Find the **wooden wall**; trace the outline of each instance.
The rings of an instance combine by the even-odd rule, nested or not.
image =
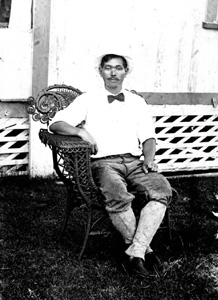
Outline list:
[[[147,0],[113,0],[109,1],[103,0],[82,0],[78,1],[64,0],[53,0],[51,10],[51,26],[49,64],[49,83],[60,82],[69,83],[83,90],[87,90],[96,84],[100,84],[97,73],[93,69],[93,60],[98,54],[110,51],[118,51],[131,55],[134,60],[134,70],[127,80],[127,87],[143,92],[199,92],[218,92],[217,80],[218,72],[218,31],[203,29],[202,24],[207,14],[207,0],[157,0],[153,1]]]

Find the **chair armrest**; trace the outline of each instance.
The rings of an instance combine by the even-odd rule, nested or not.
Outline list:
[[[71,149],[71,150],[75,148],[76,149],[80,148],[85,149],[91,154],[91,148],[89,143],[84,141],[80,137],[76,136],[72,136],[56,134],[51,133],[46,129],[40,129],[39,133],[39,137],[43,144],[51,146],[52,148],[52,146],[65,149]]]
[[[47,129],[41,129],[39,133],[40,140],[46,145],[47,145],[52,149],[53,157],[54,168],[56,172],[60,178],[65,184],[70,192],[74,193],[74,198],[81,203],[85,203],[90,206],[95,202],[97,201],[99,195],[99,191],[95,184],[92,176],[91,165],[91,148],[90,144],[84,141],[80,138],[76,136],[68,136],[49,133]]]

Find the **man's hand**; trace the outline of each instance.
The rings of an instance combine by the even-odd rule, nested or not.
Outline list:
[[[142,168],[143,170],[146,174],[150,172],[158,172],[158,165],[152,161],[144,161]]]
[[[158,167],[156,163],[154,163],[154,160],[156,148],[156,143],[154,138],[151,138],[147,140],[143,143],[143,148],[144,160],[142,168],[145,173],[152,172],[156,172],[158,171]]]
[[[82,127],[79,131],[78,135],[85,141],[89,143],[90,143],[91,147],[91,154],[97,154],[98,150],[97,144],[95,140],[89,132],[83,128]]]

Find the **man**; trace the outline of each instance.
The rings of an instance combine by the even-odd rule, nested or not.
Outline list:
[[[126,56],[114,54],[106,54],[97,59],[99,73],[103,80],[104,86],[98,90],[85,93],[75,99],[71,105],[57,114],[50,126],[52,132],[65,135],[76,135],[89,142],[92,148],[92,165],[93,177],[104,197],[105,207],[115,228],[121,233],[126,245],[127,266],[130,273],[144,276],[148,275],[148,269],[157,267],[159,260],[153,253],[150,247],[151,242],[164,217],[166,209],[173,194],[169,183],[161,174],[157,173],[158,168],[154,161],[156,146],[154,125],[148,110],[148,106],[142,97],[123,89],[123,81],[132,68],[131,59]],[[141,210],[138,222],[137,221],[132,206],[135,196],[129,191],[136,191],[144,195],[144,204]],[[75,127],[82,120],[84,124],[82,128]],[[142,160],[138,159],[142,156]]]

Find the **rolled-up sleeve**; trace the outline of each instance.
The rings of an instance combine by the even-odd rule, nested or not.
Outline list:
[[[149,105],[142,99],[142,101],[140,102],[138,114],[138,130],[137,135],[138,133],[138,138],[141,144],[148,139],[152,138],[156,139],[155,126],[154,121],[150,113],[149,109]]]
[[[52,120],[50,124],[50,127],[54,122],[64,121],[68,123],[73,126],[76,126],[86,119],[87,111],[87,99],[86,94],[82,94],[82,95],[77,97],[67,108],[56,113],[55,117]]]

